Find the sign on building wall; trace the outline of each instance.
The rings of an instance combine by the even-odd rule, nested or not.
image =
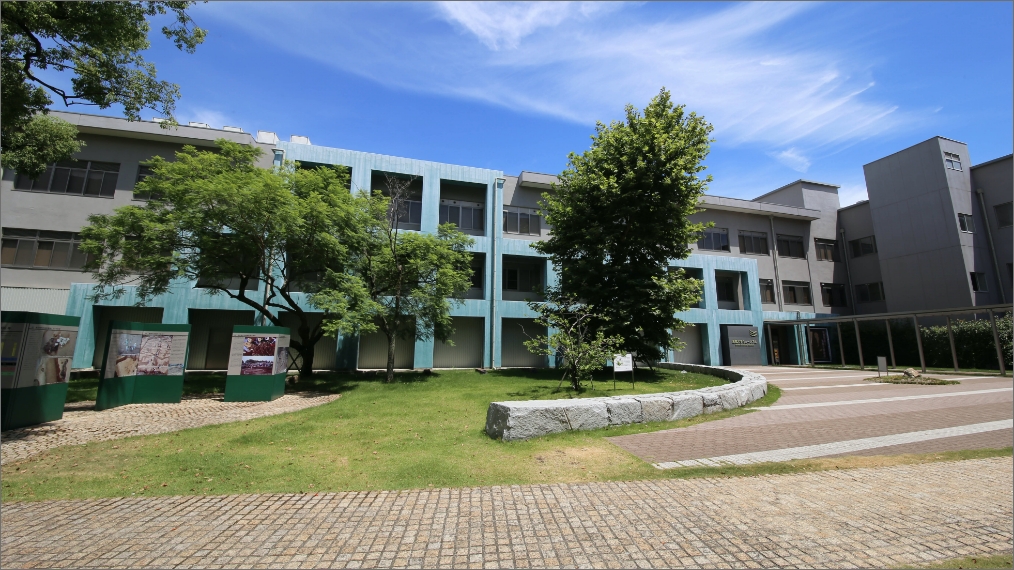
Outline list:
[[[62,418],[80,319],[76,317],[26,312],[3,312],[0,318],[0,388],[2,392],[2,429],[6,430],[56,420]]]
[[[758,327],[748,325],[720,325],[722,349],[723,365],[761,365],[760,339]]]
[[[184,375],[188,353],[190,325],[184,325],[111,321],[109,329],[96,406],[98,410],[134,403],[177,403],[181,401]]]
[[[284,385],[289,359],[288,350],[290,339],[290,329],[281,327],[234,326],[229,359],[225,401],[271,401],[284,394]]]

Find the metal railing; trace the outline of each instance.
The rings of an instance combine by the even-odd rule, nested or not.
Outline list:
[[[1001,377],[1006,375],[1006,368],[996,322],[996,313],[1004,314],[1014,310],[1010,304],[998,304],[939,310],[912,311],[807,319],[779,320],[764,321],[769,347],[772,339],[771,326],[788,325],[802,325],[806,331],[805,339],[808,350],[810,365],[815,367],[814,352],[810,331],[813,326],[834,324],[837,330],[840,355],[842,366],[846,365],[841,323],[852,323],[855,331],[860,369],[865,369],[859,321],[885,321],[888,344],[892,367],[896,367],[895,351],[890,325],[891,320],[911,319],[914,326],[916,341],[922,372],[926,372],[926,361],[921,330],[918,319],[922,317],[945,317],[954,371],[959,371],[957,352],[951,318],[955,315],[977,314],[988,313]]]

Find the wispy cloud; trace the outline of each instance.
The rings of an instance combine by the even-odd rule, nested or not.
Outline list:
[[[243,27],[263,41],[334,68],[364,76],[394,88],[477,100],[527,113],[543,114],[584,124],[621,118],[625,103],[642,106],[665,85],[676,99],[713,122],[718,145],[755,145],[777,161],[803,173],[814,159],[869,137],[906,128],[930,115],[878,100],[867,69],[852,62],[866,60],[822,43],[797,44],[799,16],[815,5],[796,3],[752,3],[728,5],[683,18],[648,15],[627,5],[600,5],[580,3],[454,3],[433,4],[302,4],[279,11],[275,5],[211,3],[209,13]],[[682,10],[677,3],[670,12]]]
[[[207,124],[213,128],[220,128],[225,125],[234,126],[239,126],[235,119],[231,118],[226,114],[219,111],[200,107],[184,108],[182,113],[179,113],[181,122],[198,122]]]

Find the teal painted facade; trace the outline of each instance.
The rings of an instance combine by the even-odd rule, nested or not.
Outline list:
[[[373,170],[422,177],[423,184],[421,232],[435,232],[438,224],[441,180],[479,184],[486,187],[485,236],[475,236],[471,251],[485,254],[483,299],[466,299],[451,307],[451,316],[484,318],[483,366],[501,367],[503,318],[532,318],[536,316],[524,301],[503,300],[503,255],[542,258],[531,246],[534,241],[504,237],[502,223],[504,174],[500,171],[301,144],[280,142],[276,145],[287,160],[347,166],[351,169],[352,191],[370,190]],[[757,326],[761,335],[761,346],[765,346],[764,320],[804,318],[817,316],[811,313],[775,313],[762,311],[756,260],[742,257],[693,255],[687,259],[672,261],[673,266],[700,269],[703,274],[705,294],[700,308],[691,309],[679,315],[685,322],[702,325],[703,358],[706,364],[721,365],[720,326],[726,323]],[[247,306],[223,294],[211,294],[208,290],[195,288],[195,282],[177,282],[172,285],[170,293],[153,298],[146,306],[163,308],[162,322],[166,324],[188,324],[189,309],[252,310]],[[82,318],[73,367],[90,368],[96,346],[95,304],[89,300],[94,285],[75,283],[71,287],[66,314]],[[718,310],[714,271],[738,272],[742,275],[743,310]],[[357,368],[359,339],[355,337],[338,338],[335,357],[336,368]],[[433,363],[434,340],[416,340],[414,355],[414,368],[431,368]],[[99,306],[132,306],[137,304],[136,289],[126,286],[124,295],[114,301],[103,301]],[[549,263],[545,262],[543,272],[547,284],[555,284],[558,277]],[[294,297],[303,309],[312,311],[304,294],[296,293]],[[259,283],[260,290],[247,292],[251,298],[264,298],[263,283]],[[766,350],[761,358],[767,364]],[[283,158],[277,153],[276,162]],[[549,358],[550,367],[556,364]]]

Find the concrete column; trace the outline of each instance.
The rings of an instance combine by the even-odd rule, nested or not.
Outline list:
[[[955,342],[952,328],[950,316],[947,316],[946,319],[947,328],[953,364],[954,371],[958,372],[959,368],[957,357]]]

